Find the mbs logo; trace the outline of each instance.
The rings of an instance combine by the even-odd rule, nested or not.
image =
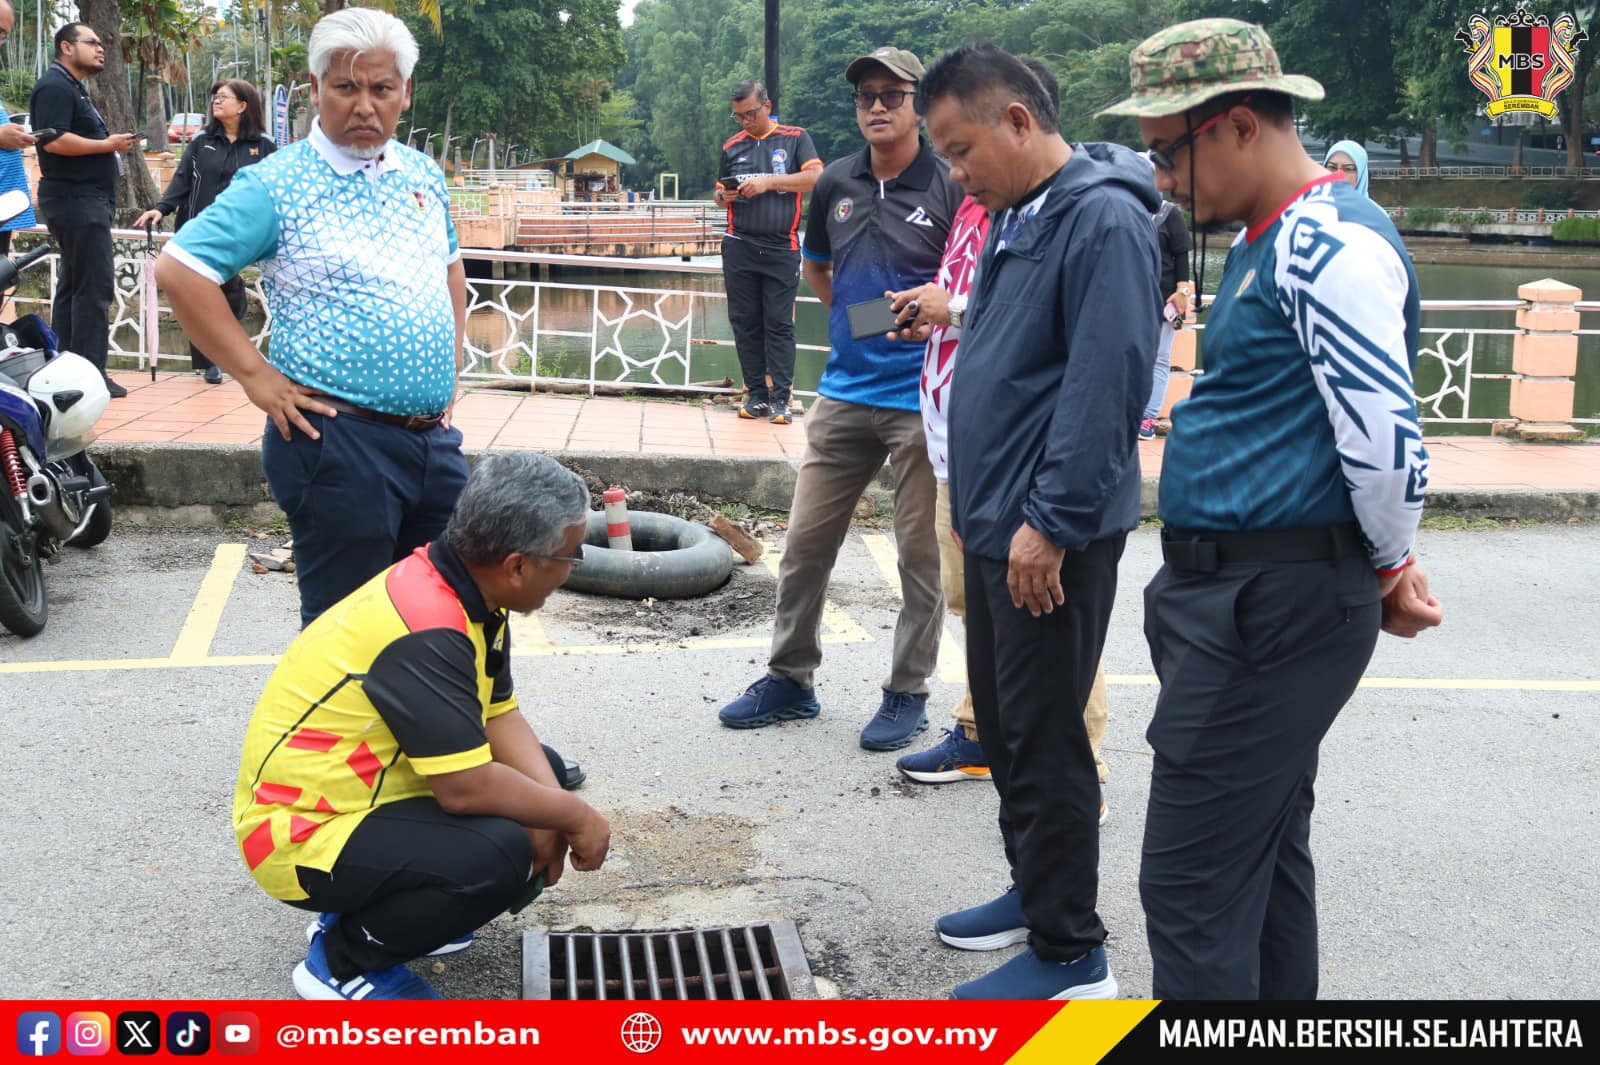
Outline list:
[[[1552,24],[1545,15],[1534,16],[1521,6],[1511,14],[1496,16],[1492,23],[1486,15],[1474,15],[1456,37],[1470,54],[1468,79],[1490,99],[1484,111],[1492,119],[1510,111],[1534,111],[1551,120],[1557,115],[1555,97],[1574,80],[1575,50],[1587,37],[1572,14],[1560,14]]]

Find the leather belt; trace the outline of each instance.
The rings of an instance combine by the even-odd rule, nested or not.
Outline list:
[[[398,427],[411,432],[425,432],[439,425],[443,418],[444,414],[425,415],[400,415],[381,412],[358,406],[325,394],[318,394],[317,397],[338,412]]]
[[[1174,568],[1201,573],[1216,572],[1221,565],[1240,563],[1283,563],[1333,561],[1349,556],[1365,555],[1359,528],[1354,522],[1336,525],[1297,529],[1250,532],[1203,532],[1164,527],[1161,532],[1163,559]]]

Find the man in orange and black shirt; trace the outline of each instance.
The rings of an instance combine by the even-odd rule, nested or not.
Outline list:
[[[232,810],[237,843],[252,876],[269,895],[318,914],[306,960],[293,973],[300,997],[327,999],[438,998],[431,988],[404,967],[412,958],[464,948],[477,928],[509,908],[519,908],[560,877],[569,851],[573,869],[598,869],[610,843],[606,819],[562,787],[512,691],[507,613],[537,610],[578,561],[590,498],[581,480],[546,456],[518,453],[486,457],[469,478],[443,536],[383,571],[315,619],[293,643],[269,680],[247,728]]]
[[[798,234],[802,196],[814,186],[824,167],[805,128],[776,123],[765,86],[747,79],[732,90],[732,116],[742,129],[723,145],[714,197],[727,211],[722,256],[729,315],[748,396],[738,415],[748,419],[765,418],[787,425],[795,362],[793,307],[798,284],[800,257]]]

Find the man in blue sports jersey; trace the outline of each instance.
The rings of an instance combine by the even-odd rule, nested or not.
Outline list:
[[[1324,89],[1310,78],[1284,75],[1265,31],[1232,19],[1207,19],[1172,26],[1140,43],[1131,56],[1132,95],[1102,113],[1137,115],[1162,191],[1192,212],[1197,225],[1238,220],[1246,225],[1234,242],[1202,336],[1204,374],[1174,414],[1159,485],[1164,565],[1146,590],[1146,633],[1162,688],[1147,737],[1155,753],[1140,880],[1157,998],[1314,999],[1318,988],[1317,923],[1309,832],[1319,745],[1365,671],[1380,630],[1409,637],[1443,620],[1413,553],[1428,470],[1411,379],[1418,348],[1419,298],[1416,277],[1400,238],[1384,212],[1305,154],[1294,128],[1291,97],[1320,100]]]
[[[189,339],[240,382],[250,400],[271,418],[263,439],[263,467],[274,497],[289,519],[295,543],[303,625],[377,573],[441,534],[468,474],[459,431],[449,425],[465,322],[466,281],[442,172],[431,159],[396,142],[392,135],[408,100],[418,47],[403,22],[381,11],[350,7],[320,19],[307,44],[316,117],[309,137],[240,172],[228,189],[168,245],[156,273]],[[273,326],[270,353],[264,359],[228,310],[220,283],[259,262]]]

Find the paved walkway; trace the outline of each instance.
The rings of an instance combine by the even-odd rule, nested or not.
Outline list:
[[[694,403],[479,390],[467,393],[458,404],[455,419],[469,449],[495,450],[533,449],[727,457],[800,458],[804,449],[804,419],[785,427],[738,419],[729,407],[709,407]],[[252,445],[260,439],[264,419],[232,379],[211,387],[192,373],[161,373],[153,383],[148,375],[129,371],[114,374],[130,395],[112,402],[97,426],[105,442],[187,443]],[[1600,445],[1529,444],[1488,437],[1430,438],[1431,487],[1438,489],[1529,489],[1600,492]],[[1163,439],[1140,443],[1142,468],[1147,477],[1160,473]]]

